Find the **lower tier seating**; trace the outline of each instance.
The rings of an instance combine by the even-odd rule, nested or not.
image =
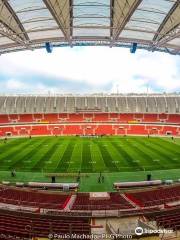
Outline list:
[[[90,234],[90,228],[89,219],[87,218],[78,218],[58,217],[42,216],[27,214],[20,214],[16,213],[13,214],[9,212],[0,212],[0,231],[1,235],[5,234],[5,235],[21,237],[25,238],[32,237],[47,237],[51,233],[62,235],[63,234]]]
[[[89,200],[90,196],[91,195],[87,194],[80,193],[78,194],[72,209],[75,210],[105,210],[122,209],[126,209],[133,208],[133,206],[127,201],[118,193],[110,193],[110,199],[106,200]]]
[[[164,228],[173,229],[174,231],[179,230],[180,230],[180,211],[174,210],[176,211],[172,210],[174,211],[169,211],[162,213],[158,213],[160,214],[153,215],[148,218],[151,220],[155,220],[157,224],[158,227],[160,228]]]
[[[127,197],[136,204],[140,206],[141,207],[145,207],[159,205],[168,203],[173,202],[179,201],[180,199],[180,185],[177,186],[165,188],[161,188],[156,190],[144,191],[132,193],[127,193],[126,196]]]
[[[88,193],[77,193],[76,196],[70,194],[62,193],[54,193],[47,191],[47,192],[36,190],[29,190],[26,188],[25,190],[17,188],[0,186],[0,203],[5,204],[10,204],[19,206],[32,207],[36,209],[40,210],[40,208],[47,209],[51,209],[64,210],[68,206],[74,196],[75,200],[70,208],[73,210],[113,210],[117,209],[121,210],[125,209],[129,210],[139,206],[140,207],[155,207],[159,205],[164,205],[165,209],[170,209],[175,206],[179,206],[180,196],[180,184],[174,186],[164,187],[160,187],[156,189],[140,191],[127,192],[123,195],[117,192],[110,193],[106,193],[105,196],[101,195],[95,195]]]
[[[86,123],[88,124],[82,123],[84,124],[63,124],[57,125],[59,124],[53,125],[48,124],[26,125],[20,125],[0,126],[0,137],[7,136],[11,136],[34,135],[126,135],[130,134],[139,135],[175,135],[180,135],[180,127],[175,125],[170,126],[162,125],[146,125],[142,124],[140,125],[128,124],[124,125],[120,124],[117,125],[113,124],[94,124]]]
[[[0,192],[0,202],[2,203],[18,205],[23,206],[37,207],[41,208],[58,209],[63,209],[65,206],[67,202],[70,197],[69,195],[43,193],[35,191],[27,191],[16,189],[6,188],[8,189],[1,189]]]

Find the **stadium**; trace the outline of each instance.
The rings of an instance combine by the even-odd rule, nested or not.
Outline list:
[[[19,240],[36,239],[109,239],[176,240],[180,239],[180,93],[179,89],[169,92],[122,93],[118,92],[65,93],[44,93],[40,91],[36,94],[30,91],[7,93],[5,86],[1,83],[7,61],[1,62],[2,56],[13,56],[14,52],[26,55],[28,51],[44,51],[48,56],[54,54],[55,49],[92,47],[92,49],[107,46],[110,50],[124,48],[134,56],[140,49],[150,55],[155,52],[175,58],[180,55],[180,0],[174,0],[26,0],[0,0],[0,116],[0,239]],[[70,63],[67,71],[74,72]],[[7,67],[6,76],[12,70]],[[37,65],[40,60],[36,54]],[[12,78],[9,84],[14,85]],[[28,81],[28,74],[24,80]],[[125,88],[125,83],[121,88]]]

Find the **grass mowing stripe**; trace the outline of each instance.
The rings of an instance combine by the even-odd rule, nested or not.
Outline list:
[[[91,155],[92,161],[96,162],[96,163],[93,167],[93,171],[96,172],[101,172],[99,171],[103,172],[105,171],[107,172],[108,170],[104,162],[102,155],[98,146],[96,145],[98,144],[93,143],[93,148],[91,148]]]
[[[163,138],[164,141],[170,143],[171,142],[173,145],[174,147],[174,145],[179,148],[180,144],[180,138],[174,138],[173,144],[172,141],[172,139],[167,138]],[[161,139],[162,139],[162,138],[161,137]]]
[[[114,162],[113,164],[113,160],[107,149],[103,144],[98,141],[97,140],[97,144],[99,148],[105,164],[108,170],[111,171],[118,171],[118,168]]]
[[[31,170],[36,171],[42,171],[40,170],[44,169],[45,165],[45,161],[46,162],[51,159],[51,158],[55,152],[59,145],[59,144],[57,139],[55,143],[53,143],[53,144],[48,150],[36,163]]]
[[[56,169],[56,172],[66,172],[69,166],[69,162],[71,158],[73,150],[74,150],[75,142],[76,141],[72,139],[68,144],[64,153],[61,159],[61,160],[58,165]]]
[[[66,151],[69,141],[66,139],[64,139],[63,143],[62,143],[60,148],[57,150],[59,152],[56,152],[56,159],[54,159],[53,165],[52,172],[56,173],[57,169],[57,167],[60,163],[65,151]]]
[[[178,155],[171,155],[170,151],[165,148],[163,144],[163,146],[156,141],[155,143],[155,141],[151,141],[151,146],[156,148],[157,149],[158,147],[158,150],[164,158],[165,159],[167,160],[169,164],[171,163],[172,165],[172,163],[178,166],[180,166],[180,163],[178,159],[177,160],[173,158],[175,157],[173,156],[178,157],[180,156]],[[172,152],[172,149],[171,150]]]
[[[84,141],[82,144],[83,145],[82,150],[82,156],[81,171],[86,172],[93,172],[92,162],[91,153],[90,147],[89,145],[91,142]]]
[[[23,169],[23,165],[26,164],[26,161],[30,161],[30,160],[35,152],[37,152],[40,147],[44,145],[44,143],[48,140],[46,139],[42,139],[41,141],[37,142],[38,144],[34,146],[34,144],[32,150],[31,148],[27,148],[22,151],[20,157],[18,156],[16,156],[16,159],[13,159],[13,162],[11,166],[9,166],[9,169]]]
[[[31,144],[31,141],[27,140],[27,141],[23,143],[18,145],[19,146],[14,147],[6,152],[0,155],[0,168],[4,166],[4,164],[7,164],[7,160],[13,160],[15,156],[20,155],[21,155],[21,152]]]
[[[133,147],[135,146],[131,146],[130,141],[132,140],[131,138],[129,139],[125,137],[124,136],[121,140],[121,142],[124,146],[124,150],[133,158],[133,162],[136,162],[139,166],[140,170],[145,171],[145,169],[143,163],[143,159],[140,154],[137,153],[137,149],[135,148]],[[133,139],[134,143],[135,145],[135,142]]]
[[[161,147],[162,147],[163,144],[163,149],[165,149],[168,153],[169,154],[176,156],[179,156],[180,154],[180,148],[175,145],[175,148],[173,145],[174,145],[173,142],[171,146],[171,143],[166,142],[168,141],[163,141],[162,139],[158,139],[158,141],[154,141],[156,144],[157,145]],[[172,150],[173,148],[173,152]]]
[[[15,156],[15,155],[20,153],[21,151],[22,150],[27,147],[31,144],[31,141],[25,140],[27,141],[25,141],[22,143],[11,148],[11,147],[6,150],[8,151],[1,153],[0,157],[0,161],[3,161],[7,159],[10,159]]]
[[[168,139],[163,138],[159,138],[159,142],[162,142],[163,146],[165,144],[167,148],[171,148],[172,149],[173,147],[173,152],[177,152],[175,153],[180,154],[180,148],[178,143],[177,145],[176,141],[179,139],[173,139],[175,140],[169,139],[169,141],[166,140]]]
[[[125,151],[119,144],[118,145],[116,141],[115,143],[113,139],[108,139],[112,142],[111,143],[118,151],[123,157],[125,161],[127,161],[129,165],[129,169],[133,169],[132,168],[135,170],[143,170],[141,166],[136,162],[134,162],[134,158],[133,158],[129,155],[127,151]]]
[[[49,143],[49,139],[45,139],[45,141],[40,145],[42,146],[34,150],[32,155],[31,156],[28,160],[24,161],[22,167],[23,167],[23,171],[31,171],[32,167],[36,164],[37,161],[41,156],[45,148],[44,149],[44,145],[48,144]]]
[[[1,153],[7,150],[8,150],[13,147],[17,147],[17,144],[25,142],[23,141],[28,139],[23,139],[25,138],[22,139],[13,139],[9,140],[5,143],[1,141],[0,144],[0,151]]]
[[[132,140],[129,140],[128,143],[129,147],[130,145],[132,149],[134,149],[135,152],[139,155],[139,159],[141,159],[141,165],[142,163],[145,168],[147,164],[149,166],[150,163],[154,165],[153,160],[153,158],[148,154],[141,149],[143,148],[139,148],[139,145],[138,147],[137,142],[135,143],[134,139],[132,143]]]
[[[152,162],[153,159],[150,155],[143,151],[141,147],[141,150],[137,144],[137,140],[134,146],[134,139],[132,143],[131,141],[131,139],[128,143],[136,152],[137,150],[137,154],[138,152],[143,158],[143,159],[148,161],[151,160]]]
[[[80,141],[76,141],[76,143],[74,147],[74,149],[71,156],[69,167],[68,166],[67,172],[72,172],[70,173],[74,172],[72,173],[76,172],[81,171],[81,167],[82,159],[81,154],[82,156],[82,145]]]
[[[52,155],[49,162],[45,162],[43,170],[45,172],[52,172],[50,173],[54,172],[54,168],[55,170],[57,163],[58,158],[59,160],[59,152],[60,154],[62,147],[63,149],[63,145],[64,141],[60,140],[60,141],[57,145],[57,147],[53,154]]]
[[[165,165],[161,167],[164,169],[168,169],[168,168],[172,169],[175,167],[172,165],[172,161],[175,161],[171,158],[168,158],[170,157],[161,150],[159,150],[163,148],[161,146],[161,148],[151,141],[150,140],[150,144],[148,144],[148,148],[152,150],[154,152],[160,157],[161,163],[162,163]],[[143,143],[142,139],[140,139],[138,140],[142,142],[143,145],[144,141]],[[175,168],[179,166],[180,166],[178,163]]]
[[[153,150],[148,147],[150,146],[146,144],[147,139],[142,142],[138,140],[140,139],[136,139],[136,142],[140,145],[141,149],[144,149],[143,153],[145,151],[146,153],[145,154],[149,156],[151,159],[152,168],[154,168],[151,170],[158,169],[164,169],[164,166],[163,166],[161,161],[156,161],[158,160],[157,157],[158,159],[157,153],[153,151]],[[149,142],[148,143],[149,145]]]
[[[124,158],[117,148],[113,145],[111,141],[107,142],[109,143],[109,147],[108,145],[109,150],[111,153],[111,154],[116,161],[118,161],[118,163],[121,171],[123,168],[125,169],[129,168],[129,166],[128,162]]]

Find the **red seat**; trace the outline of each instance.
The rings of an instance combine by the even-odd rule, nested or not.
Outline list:
[[[58,209],[63,209],[67,200],[70,197],[67,195],[54,194],[50,194],[39,192],[29,191],[25,191],[17,189],[12,189],[8,188],[10,189],[5,189],[0,191],[0,202],[17,205],[26,206],[32,206],[41,208]]]
[[[8,236],[25,237],[29,237],[30,235],[36,237],[48,237],[49,234],[53,232],[59,234],[90,234],[90,229],[89,218],[74,218],[70,217],[70,218],[61,216],[51,217],[47,215],[42,216],[38,215],[24,214],[19,215],[18,213],[1,212],[0,215],[0,229],[1,235],[4,234],[8,234]]]
[[[162,188],[154,190],[147,191],[143,191],[126,194],[127,197],[133,201],[138,205],[142,207],[143,206],[145,207],[158,205],[165,204],[171,202],[180,200],[180,185],[178,186],[170,187],[166,188]]]
[[[126,209],[133,208],[133,206],[127,201],[118,193],[110,193],[110,199],[108,200],[90,200],[89,197],[90,197],[89,194],[86,194],[80,193],[78,194],[72,209],[75,210],[109,210],[122,209]]]

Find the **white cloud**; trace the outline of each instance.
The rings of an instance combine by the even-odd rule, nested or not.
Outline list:
[[[31,93],[33,92],[39,94],[37,93],[43,94],[41,93],[53,92],[57,92],[58,90],[58,89],[54,87],[49,87],[47,90],[47,86],[41,83],[38,83],[38,82],[35,84],[21,81],[17,79],[14,78],[10,79],[9,79],[4,82],[0,82],[0,87],[2,91],[3,89],[8,91],[8,93],[27,93]]]
[[[5,87],[8,89],[15,90],[21,89],[25,89],[29,86],[27,85],[26,84],[22,82],[12,78],[12,79],[7,80],[5,83]]]
[[[146,92],[147,86],[148,84],[151,92],[161,89],[163,91],[180,91],[180,71],[177,66],[178,60],[180,63],[180,57],[162,53],[154,53],[138,50],[136,54],[130,54],[128,49],[97,47],[83,47],[81,48],[62,48],[54,49],[53,54],[47,54],[45,50],[41,50],[13,53],[1,56],[0,59],[0,75],[7,75],[10,79],[6,85],[7,89],[23,89],[28,88],[35,89],[34,83],[28,82],[27,83],[26,76],[36,75],[41,77],[41,82],[37,81],[36,88],[39,89],[57,91],[59,86],[53,86],[54,82],[50,86],[42,82],[42,78],[56,79],[57,83],[61,84],[62,80],[70,81],[75,85],[81,83],[85,84],[90,87],[87,89],[80,88],[79,92],[86,90],[87,91],[109,91],[116,92],[117,86],[120,92]],[[68,86],[64,88],[68,91]],[[66,85],[65,81],[62,86]]]

